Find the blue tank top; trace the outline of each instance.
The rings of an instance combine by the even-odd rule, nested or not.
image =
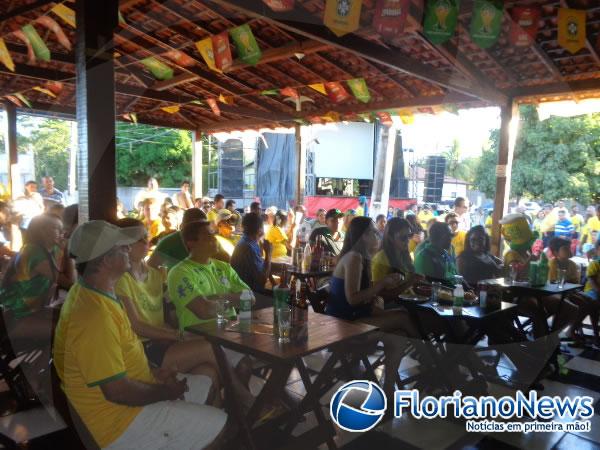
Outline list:
[[[330,292],[329,301],[327,302],[326,309],[326,314],[348,320],[352,320],[363,317],[367,317],[371,315],[371,305],[365,304],[357,306],[353,306],[349,304],[346,298],[344,284],[344,279],[333,276],[329,279]]]

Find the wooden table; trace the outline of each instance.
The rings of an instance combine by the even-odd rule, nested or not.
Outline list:
[[[333,439],[335,432],[332,424],[324,415],[319,402],[321,389],[332,377],[332,372],[337,362],[341,361],[351,340],[357,338],[361,339],[376,331],[376,327],[360,323],[341,320],[333,317],[309,311],[307,320],[299,333],[292,329],[292,339],[296,333],[300,339],[287,344],[279,344],[275,335],[233,332],[218,326],[215,321],[188,327],[187,331],[203,336],[211,343],[222,375],[228,406],[241,428],[245,441],[250,449],[265,448],[273,448],[273,442],[267,440],[275,427],[282,427],[287,444],[284,448],[314,448],[326,441],[329,448],[337,448]],[[245,415],[236,399],[236,391],[232,382],[233,370],[223,351],[223,347],[253,356],[268,363],[273,371],[249,411]],[[283,419],[275,418],[271,421],[255,426],[264,407],[282,396],[288,379],[294,367],[298,370],[307,393],[298,406]],[[302,357],[324,349],[331,350],[329,358],[313,382]],[[290,435],[301,417],[308,411],[313,411],[319,425],[295,438]],[[253,322],[268,324],[273,324],[273,310],[269,308],[253,311]]]
[[[558,294],[563,298],[570,293],[581,290],[585,287],[579,284],[567,283],[564,284],[563,288],[559,288],[558,283],[546,283],[546,285],[540,286],[532,286],[527,282],[518,282],[512,283],[508,282],[503,278],[499,278],[493,279],[484,280],[481,282],[491,286],[498,287],[502,289],[510,289],[525,294],[529,294],[535,296],[546,296]]]

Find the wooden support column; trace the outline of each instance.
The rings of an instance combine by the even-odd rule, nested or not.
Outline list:
[[[509,104],[501,107],[501,122],[499,146],[498,163],[496,167],[496,190],[494,204],[492,231],[492,253],[500,257],[502,253],[500,227],[499,221],[507,213],[510,194],[511,177],[514,149],[516,142],[519,118],[518,106],[512,99]]]
[[[195,199],[203,196],[202,184],[203,182],[203,151],[202,132],[198,130],[192,133],[192,193],[193,199]]]
[[[306,149],[303,148],[301,134],[301,124],[295,124],[295,139],[296,161],[296,205],[301,205],[304,201],[306,177]]]
[[[116,218],[116,159],[115,136],[115,86],[114,63],[114,32],[118,23],[118,0],[77,0],[75,5],[77,26],[76,33],[76,111],[78,127],[78,162],[79,224],[91,219],[110,220]]]
[[[18,178],[17,167],[18,160],[17,137],[17,115],[15,105],[7,102],[4,106],[5,112],[5,146],[7,157],[7,188],[11,198],[14,200],[16,197],[16,190],[18,183],[17,176]]]

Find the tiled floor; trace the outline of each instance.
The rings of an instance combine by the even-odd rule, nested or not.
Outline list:
[[[572,348],[563,342],[562,347],[566,371],[543,380],[544,389],[540,394],[554,396],[565,396],[586,395],[594,398],[596,415],[591,419],[592,428],[590,433],[468,433],[465,429],[465,423],[455,419],[417,420],[409,416],[383,423],[369,433],[352,433],[338,429],[335,441],[339,448],[346,450],[415,449],[440,450],[444,449],[495,450],[514,449],[543,450],[547,449],[568,450],[583,450],[600,449],[600,349],[592,347],[584,349]],[[32,409],[0,417],[0,433],[11,438],[23,448],[35,450],[45,448],[77,448],[74,438],[65,425],[52,408],[40,406]],[[300,398],[306,393],[298,373],[295,369],[289,378],[287,388],[291,395]],[[327,353],[317,353],[305,359],[305,363],[314,373],[319,371],[327,359]],[[488,393],[497,397],[514,394],[514,389],[500,384],[488,383]],[[401,376],[406,377],[416,371],[420,362],[407,357],[403,359],[400,369]],[[507,377],[513,376],[515,367],[507,358],[501,358],[498,368],[498,373]],[[294,429],[294,435],[298,435],[314,426],[317,421],[312,413]],[[329,418],[329,402],[332,395],[342,383],[338,382],[320,399],[324,414]],[[264,381],[254,376],[251,381],[251,390],[255,395],[262,388]],[[328,448],[324,444],[319,449]]]

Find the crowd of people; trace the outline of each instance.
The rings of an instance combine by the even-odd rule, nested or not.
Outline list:
[[[427,205],[412,205],[407,211],[369,218],[362,211],[318,210],[312,219],[301,204],[287,211],[253,202],[246,211],[237,210],[235,202],[220,195],[192,199],[188,181],[172,199],[161,194],[154,178],[136,198],[134,211],[124,211],[121,203],[113,223],[95,220],[77,225],[77,205],[64,206],[64,196],[54,188],[52,177],[44,178],[44,189],[38,193],[34,182],[28,184],[23,196],[11,205],[0,201],[0,228],[17,223],[23,234],[23,247],[10,249],[11,236],[2,232],[0,246],[3,259],[1,292],[6,327],[16,346],[21,339],[33,339],[45,343],[46,358],[37,358],[42,364],[49,361],[50,351],[67,397],[100,447],[113,449],[139,447],[202,448],[217,445],[227,438],[228,420],[222,409],[221,382],[212,350],[207,340],[187,335],[186,327],[215,319],[216,299],[225,299],[238,308],[241,294],[268,295],[278,280],[272,270],[273,262],[290,257],[294,249],[321,242],[336,262],[328,283],[326,313],[343,319],[365,321],[387,332],[383,340],[387,358],[384,389],[391,392],[404,345],[394,336],[419,336],[406,311],[384,311],[386,300],[414,290],[419,283],[437,281],[453,288],[461,274],[467,294],[477,291],[479,281],[504,276],[516,260],[523,271],[544,252],[550,259],[549,280],[556,280],[560,271],[566,271],[568,281],[586,283],[584,291],[568,298],[578,311],[572,338],[578,339],[577,326],[589,315],[598,341],[600,274],[600,206],[586,219],[560,205],[526,222],[541,233],[539,241],[529,247],[508,250],[502,259],[491,254],[489,227],[472,219],[466,199],[457,198],[451,211],[439,215]],[[517,298],[521,313],[532,318],[535,336],[543,336],[542,322],[557,311],[553,299]],[[253,399],[248,387],[250,361],[247,356],[231,352],[226,355],[236,369],[234,379],[242,404],[249,408]],[[570,258],[582,250],[589,260],[585,274]],[[60,298],[60,293],[67,293],[58,315],[45,307]],[[37,366],[30,375],[32,381],[44,367]]]

